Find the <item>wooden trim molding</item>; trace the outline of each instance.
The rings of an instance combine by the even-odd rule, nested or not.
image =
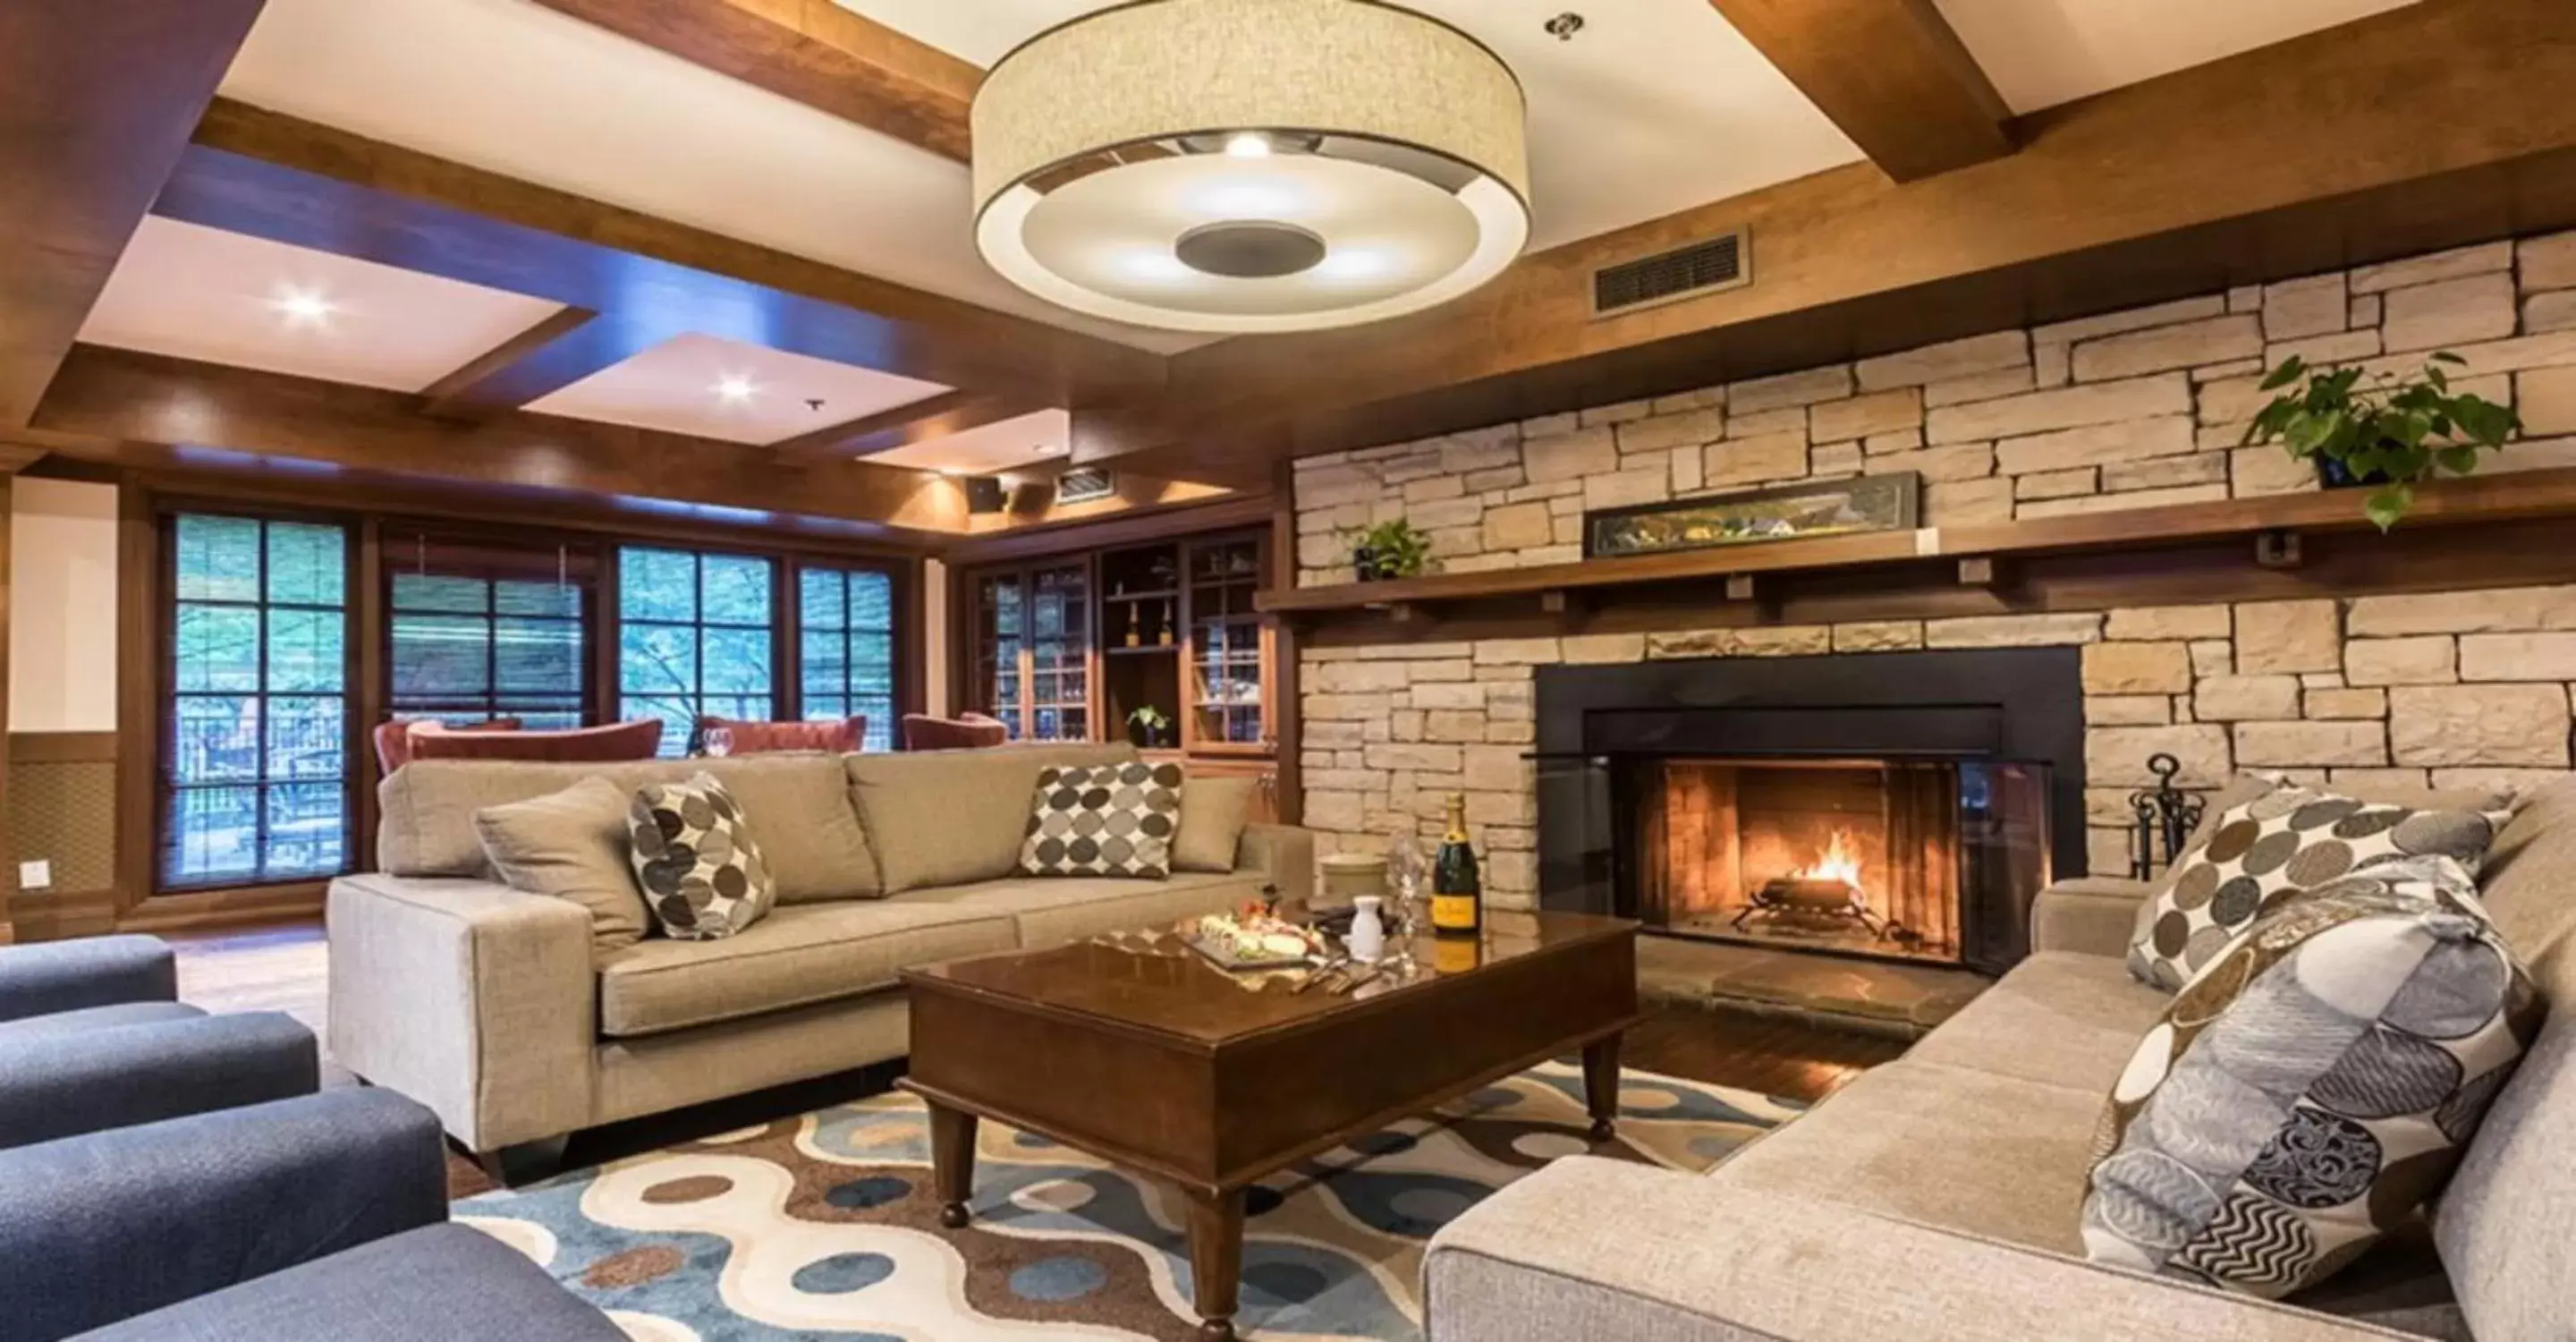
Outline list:
[[[119,756],[119,735],[113,731],[59,732],[33,732],[11,731],[8,736],[8,759],[11,764],[113,763]]]

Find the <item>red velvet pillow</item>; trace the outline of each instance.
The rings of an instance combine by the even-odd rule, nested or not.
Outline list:
[[[721,727],[731,730],[731,755],[808,751],[855,754],[863,748],[867,720],[864,715],[854,715],[843,719],[811,722],[737,720],[702,715],[697,722],[702,741],[706,730]]]
[[[381,775],[390,775],[413,757],[411,735],[414,728],[442,726],[434,719],[397,718],[378,725],[373,732],[373,743],[379,758]],[[464,732],[514,732],[521,729],[523,720],[513,717],[501,717],[445,730]]]
[[[605,726],[561,731],[467,732],[417,725],[409,736],[413,759],[467,759],[578,762],[625,762],[654,758],[665,726],[660,719],[644,719]]]

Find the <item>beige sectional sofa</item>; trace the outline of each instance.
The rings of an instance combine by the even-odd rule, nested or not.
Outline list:
[[[1311,887],[1312,838],[1301,830],[1254,824],[1243,829],[1232,871],[1177,871],[1167,880],[1018,878],[1012,874],[1039,768],[1134,758],[1127,746],[1035,746],[909,755],[780,755],[615,765],[424,760],[383,781],[378,872],[340,878],[329,891],[329,1044],[336,1061],[370,1082],[400,1091],[435,1109],[455,1139],[479,1154],[544,1144],[575,1130],[897,1058],[907,1051],[907,1014],[896,976],[903,966],[985,952],[1056,945],[1222,910],[1271,888],[1301,895]],[[594,774],[630,788],[703,770],[716,774],[740,801],[779,886],[779,903],[762,921],[730,939],[694,942],[654,938],[602,952],[581,904],[507,888],[489,873],[472,819],[478,809],[550,794]]]
[[[2148,886],[2121,880],[2069,881],[2044,894],[2034,920],[2036,954],[1902,1059],[1870,1072],[1702,1177],[1587,1157],[1561,1160],[1472,1209],[1433,1239],[1424,1272],[1431,1342],[1596,1338],[1641,1342],[1992,1342],[1996,1339],[2348,1339],[2426,1336],[2512,1342],[2576,1339],[2576,1010],[2576,847],[2576,781],[2529,798],[2503,833],[2482,881],[2487,906],[2554,1006],[2540,1039],[2498,1099],[2424,1234],[2381,1248],[2293,1304],[2273,1304],[2087,1263],[2076,1231],[2093,1136],[2112,1083],[2169,998],[2130,979],[2121,959]]]

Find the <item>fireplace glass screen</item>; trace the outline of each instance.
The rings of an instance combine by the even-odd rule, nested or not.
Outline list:
[[[2027,908],[2048,873],[2048,791],[2042,766],[1975,761],[1664,758],[1638,761],[1632,869],[1637,916],[1667,932],[1785,948],[1947,963],[1963,962],[1978,930],[1964,925],[1982,908]]]

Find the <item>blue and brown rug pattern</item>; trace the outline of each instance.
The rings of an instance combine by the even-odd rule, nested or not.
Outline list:
[[[1003,1342],[1013,1339],[1187,1340],[1195,1334],[1183,1206],[1175,1194],[1054,1142],[992,1123],[981,1124],[971,1226],[954,1232],[937,1226],[925,1113],[911,1096],[894,1093],[457,1204],[456,1216],[522,1250],[644,1342]],[[1619,1136],[1600,1146],[1588,1142],[1579,1069],[1551,1062],[1282,1171],[1251,1192],[1238,1327],[1260,1339],[1419,1337],[1417,1281],[1424,1244],[1444,1224],[1499,1188],[1561,1156],[1585,1153],[1697,1171],[1799,1112],[1795,1103],[1632,1071],[1624,1078]]]

